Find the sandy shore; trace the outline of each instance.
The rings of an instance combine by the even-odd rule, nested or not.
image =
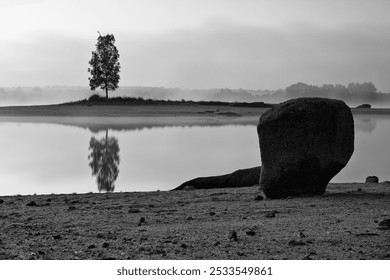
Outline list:
[[[188,191],[118,193],[17,196],[0,197],[1,220],[0,249],[0,259],[322,259],[390,259],[390,230],[381,230],[378,225],[382,220],[390,218],[390,184],[354,184],[330,184],[325,195],[313,197],[301,197],[277,200],[254,200],[259,194],[257,187],[234,189],[196,190]],[[237,241],[232,235],[232,231],[237,233]]]

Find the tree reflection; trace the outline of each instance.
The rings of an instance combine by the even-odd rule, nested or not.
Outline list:
[[[108,137],[108,130],[106,130],[106,137],[99,140],[98,141],[95,137],[91,137],[89,147],[90,154],[87,156],[90,161],[89,166],[91,167],[93,176],[96,176],[96,180],[98,187],[99,192],[103,191],[110,192],[114,191],[115,186],[114,183],[117,178],[119,171],[118,166],[120,161],[118,140],[114,137]]]

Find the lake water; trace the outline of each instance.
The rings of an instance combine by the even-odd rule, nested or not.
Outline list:
[[[240,169],[260,165],[260,154],[255,122],[251,121],[229,125],[223,122],[175,122],[169,125],[160,120],[136,120],[122,119],[114,123],[105,123],[95,119],[94,125],[88,124],[85,119],[55,120],[44,118],[32,120],[27,118],[12,118],[0,117],[0,195],[68,193],[83,193],[109,190],[120,191],[148,191],[173,189],[182,183],[195,177],[225,174]],[[363,182],[368,175],[377,175],[381,181],[390,179],[389,169],[390,165],[390,116],[355,116],[355,151],[348,165],[331,182]]]

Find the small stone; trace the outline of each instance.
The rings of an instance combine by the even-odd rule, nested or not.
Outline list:
[[[301,231],[299,231],[299,236],[300,238],[304,238],[307,236]]]
[[[221,243],[218,241],[215,243],[214,244],[215,247],[220,245]]]
[[[187,245],[185,244],[181,244],[180,247],[184,249],[188,248],[187,247]]]
[[[379,221],[378,227],[379,225],[378,229],[381,230],[390,230],[390,219],[386,219],[384,220],[380,222]]]
[[[264,197],[260,195],[257,195],[254,200],[256,201],[260,201],[264,200]]]
[[[193,217],[188,217],[187,220],[193,220]]]
[[[276,215],[277,211],[275,210],[271,211],[267,213],[266,213],[265,217],[268,218],[274,218]]]
[[[250,236],[253,236],[257,233],[253,230],[248,230],[250,231],[246,231],[246,234]]]
[[[61,237],[60,235],[54,235],[53,238],[54,240],[58,240],[62,238]]]
[[[140,209],[132,208],[131,207],[128,211],[128,213],[139,213],[142,211]]]
[[[45,201],[50,202],[53,200],[50,198],[49,198]]]
[[[301,246],[306,245],[306,243],[302,241],[292,240],[291,239],[288,243],[288,245],[293,246]]]
[[[76,210],[76,207],[74,206],[69,206],[68,209],[68,211],[71,211]]]
[[[32,201],[28,203],[25,205],[29,207],[33,207],[37,206],[37,203],[35,201]]]
[[[138,223],[138,226],[140,226],[147,221],[146,220],[144,217],[141,217]]]
[[[92,244],[88,246],[88,249],[92,249],[96,248],[96,245]]]
[[[210,214],[210,216],[212,216],[216,215],[216,213],[212,211],[208,214]]]
[[[0,204],[4,203],[4,200],[2,199],[0,199]]]
[[[104,248],[108,248],[110,244],[108,242],[104,242],[102,246]]]
[[[236,231],[233,230],[229,232],[229,239],[236,241],[238,240],[237,234]]]
[[[366,183],[378,183],[379,181],[378,177],[376,176],[368,176],[366,179]]]
[[[45,255],[45,252],[41,251],[38,251],[38,254],[41,255]]]

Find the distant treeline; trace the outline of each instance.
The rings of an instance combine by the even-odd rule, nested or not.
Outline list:
[[[65,104],[74,105],[80,104],[85,105],[142,105],[203,105],[224,106],[247,107],[265,108],[269,108],[273,106],[273,105],[262,102],[234,102],[212,101],[205,101],[179,100],[163,100],[149,99],[145,99],[141,97],[114,97],[107,99],[96,94],[86,99],[74,102],[65,103]]]
[[[284,89],[272,90],[263,90],[216,88],[212,89],[187,89],[156,87],[126,86],[122,86],[111,94],[112,98],[124,97],[141,98],[143,103],[148,102],[154,102],[157,100],[170,102],[175,101],[188,100],[192,100],[196,102],[223,102],[219,104],[239,103],[243,104],[247,103],[246,106],[261,106],[261,102],[273,104],[283,102],[289,99],[301,97],[323,97],[340,99],[345,101],[348,105],[353,106],[368,103],[377,106],[389,106],[390,102],[390,94],[378,92],[375,86],[372,82],[360,83],[350,83],[346,86],[339,84],[334,85],[330,84],[319,86],[299,82],[289,86]],[[88,87],[53,86],[51,87],[28,87],[0,88],[0,106],[13,105],[24,105],[55,104],[84,99],[88,100],[88,98],[94,94]],[[128,100],[125,102],[137,102],[136,100]],[[105,93],[97,91],[102,97]]]
[[[320,87],[318,86],[308,85],[304,83],[297,83],[290,86],[285,89],[285,94],[288,99],[300,97],[310,97],[314,96],[319,97],[323,97],[339,99],[343,100],[348,103],[360,103],[383,102],[390,102],[390,95],[381,93],[378,92],[375,86],[372,82],[367,82],[363,83],[350,83],[346,86],[340,84],[334,85],[330,84],[326,84]]]

